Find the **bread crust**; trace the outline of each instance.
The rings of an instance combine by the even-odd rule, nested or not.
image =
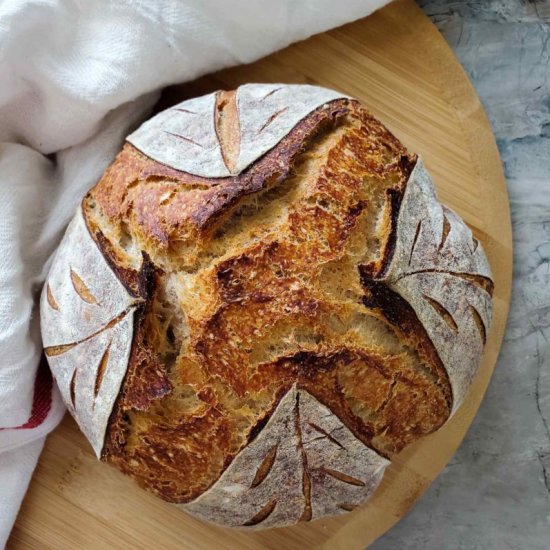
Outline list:
[[[216,163],[208,169],[202,156],[194,165],[178,152],[178,162],[226,177],[206,177],[165,166],[128,142],[83,203],[83,212],[95,244],[130,296],[137,300],[125,377],[112,408],[100,457],[134,478],[143,487],[203,518],[234,526],[261,528],[308,520],[350,510],[373,493],[389,460],[409,443],[438,429],[458,406],[477,367],[490,321],[490,272],[481,248],[455,214],[440,207],[421,161],[355,100],[341,97],[319,104],[324,92],[313,93],[309,112],[295,122],[280,105],[293,100],[291,88],[264,85],[239,92],[221,92],[206,101],[214,107],[211,128],[190,129],[189,134],[216,144]],[[133,141],[139,144],[156,143],[153,132],[164,132],[162,123],[149,124]],[[248,118],[242,106],[255,105],[274,94],[278,102]],[[272,126],[274,134],[252,147],[250,134]],[[202,104],[185,102],[173,110],[199,112]],[[293,115],[307,109],[307,93]],[[300,399],[308,412],[304,421],[298,413]],[[470,349],[460,362],[453,358],[464,348]],[[457,305],[447,303],[443,295],[449,291]],[[277,143],[259,156],[272,139]]]

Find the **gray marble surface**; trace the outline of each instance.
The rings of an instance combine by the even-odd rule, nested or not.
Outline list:
[[[550,0],[486,0],[474,1],[420,0],[419,4],[438,27],[452,47],[476,88],[493,127],[504,165],[511,205],[514,239],[514,281],[511,311],[503,347],[486,397],[473,424],[457,454],[408,516],[372,546],[373,550],[478,550],[550,550],[550,81]]]

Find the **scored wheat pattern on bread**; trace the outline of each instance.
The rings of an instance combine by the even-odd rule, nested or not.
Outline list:
[[[42,296],[41,309],[43,322],[42,333],[46,355],[66,404],[78,418],[80,426],[98,455],[101,451],[110,413],[126,371],[131,345],[133,325],[133,314],[140,300],[129,293],[108,265],[103,255],[92,240],[80,209],[68,228],[64,243],[57,253]]]
[[[331,411],[320,403],[306,391],[298,389],[295,384],[286,394],[262,431],[236,458],[214,486],[184,508],[202,517],[214,517],[227,524],[247,526],[261,525],[265,527],[306,521],[351,510],[368,498],[378,484],[389,461],[373,452],[352,434]]]
[[[424,165],[356,101],[317,87],[261,84],[186,101],[154,117],[128,138],[128,143],[85,199],[57,254],[42,298],[42,327],[47,354],[66,401],[100,457],[135,478],[141,486],[201,517],[226,525],[253,528],[279,526],[349,511],[373,494],[390,459],[407,444],[438,429],[458,407],[477,368],[490,324],[492,283],[483,249],[457,215],[439,204]],[[93,403],[97,386],[100,396],[111,369],[116,375],[99,407]],[[88,315],[95,330],[72,330],[81,315]],[[95,261],[77,262],[85,249]],[[71,395],[72,372],[77,380]]]

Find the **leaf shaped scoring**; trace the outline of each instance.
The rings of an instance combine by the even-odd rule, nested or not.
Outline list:
[[[231,174],[235,174],[237,170],[237,165],[240,149],[240,132],[238,110],[237,106],[236,91],[221,91],[216,94],[216,98],[215,127],[224,163]]]
[[[490,268],[483,250],[466,225],[453,211],[438,202],[432,182],[420,158],[408,181],[397,220],[397,231],[394,254],[383,279],[390,288],[400,294],[412,306],[432,341],[448,373],[453,392],[453,413],[459,407],[478,367],[485,339],[485,334],[491,322],[492,304],[490,292],[492,285]]]
[[[110,341],[102,355],[97,369],[94,390],[94,395],[96,398],[102,385],[104,375],[109,362],[109,358],[111,343]]]
[[[304,390],[293,386],[282,399],[266,425],[256,438],[239,453],[217,482],[207,491],[192,502],[181,506],[190,513],[207,519],[215,516],[218,523],[233,526],[257,526],[262,528],[294,523],[300,520],[316,519],[326,515],[343,513],[361,503],[376,489],[389,462],[356,438],[329,409]]]
[[[46,290],[47,302],[51,308],[52,308],[57,311],[58,309],[59,311],[59,307],[57,303],[49,285],[50,284],[46,285]]]
[[[105,433],[112,408],[126,370],[131,348],[133,323],[133,312],[128,312],[120,322],[110,329],[102,332],[97,336],[74,347],[62,355],[47,357],[62,395],[83,432],[91,443],[98,458],[100,457]],[[96,386],[99,370],[103,367],[101,383]],[[71,382],[74,378],[74,387],[71,392]]]
[[[70,271],[71,280],[76,291],[79,296],[85,301],[90,304],[97,304],[97,300],[93,294],[90,291],[88,287],[79,275],[72,269]]]
[[[91,443],[98,457],[100,456],[108,420],[127,368],[131,348],[133,328],[133,315],[138,299],[131,296],[110,267],[88,231],[82,211],[80,207],[68,228],[55,256],[41,299],[41,331],[46,355],[65,402],[75,417],[80,427]],[[53,292],[57,309],[51,306]]]
[[[237,88],[236,99],[228,95],[228,113],[232,122],[228,127],[220,126],[218,118],[219,97],[223,97],[224,91],[188,100],[156,115],[127,137],[128,141],[147,156],[170,167],[203,177],[220,178],[238,174],[273,147],[301,120],[311,112],[325,103],[345,96],[332,90],[308,85],[250,84]],[[224,128],[228,128],[229,132],[225,134]]]

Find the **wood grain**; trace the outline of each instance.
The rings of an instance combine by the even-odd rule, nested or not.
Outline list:
[[[224,529],[202,523],[141,490],[114,469],[100,463],[69,417],[49,438],[8,545],[8,549],[70,549],[133,548],[254,550],[291,549],[355,550],[365,548],[407,513],[456,451],[481,402],[498,355],[508,311],[512,271],[511,228],[507,195],[495,142],[479,100],[447,44],[412,0],[402,0],[363,20],[314,37],[253,64],[221,72],[184,86],[170,89],[163,95],[162,106],[219,88],[232,88],[249,81],[312,83],[338,89],[361,100],[412,150],[421,154],[435,181],[440,199],[464,217],[486,249],[495,277],[495,308],[493,325],[488,334],[483,364],[464,405],[444,428],[403,451],[389,468],[377,493],[369,503],[342,517],[258,533]]]

